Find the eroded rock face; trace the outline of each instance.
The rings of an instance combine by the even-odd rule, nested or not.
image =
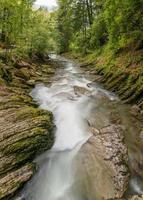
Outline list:
[[[93,135],[82,147],[79,154],[78,159],[79,165],[83,166],[82,170],[77,173],[82,173],[84,185],[86,190],[86,194],[90,194],[90,198],[88,197],[90,200],[111,199],[121,198],[126,190],[128,184],[129,178],[129,174],[127,164],[128,160],[127,159],[127,149],[124,143],[123,130],[120,126],[111,125],[101,129],[102,130],[97,130],[94,128],[90,128]]]
[[[42,78],[49,81],[49,77],[54,69],[49,69],[50,65],[45,65],[42,67],[35,64],[31,65],[23,61],[20,65],[18,62],[19,69],[9,67],[12,75],[12,79],[8,86],[6,83],[7,80],[4,80],[3,84],[0,84],[0,199],[8,199],[8,197],[13,195],[23,184],[30,179],[34,172],[34,168],[32,162],[36,155],[46,150],[51,148],[54,140],[53,129],[54,129],[53,116],[51,112],[45,111],[38,108],[38,107],[29,94],[31,90],[31,86],[33,87],[39,79],[42,80]],[[29,85],[28,81],[33,83]],[[50,74],[47,73],[50,71]]]
[[[0,184],[0,194],[1,198],[5,197],[5,200],[7,196],[13,193],[17,190],[17,187],[19,187],[24,183],[30,179],[34,172],[34,169],[32,165],[28,164],[24,166],[19,169],[16,170],[10,173],[2,178],[1,177]]]

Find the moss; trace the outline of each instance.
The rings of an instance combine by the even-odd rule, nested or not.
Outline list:
[[[28,68],[22,68],[18,70],[16,70],[15,75],[18,77],[22,78],[26,80],[29,80],[30,78],[30,74],[28,70]]]
[[[23,140],[23,139],[8,146],[7,147],[4,151],[5,154],[11,154],[16,153],[20,154],[20,152],[25,153],[23,152],[27,153],[28,151],[28,154],[32,152],[33,150],[36,153],[40,151],[40,149],[47,148],[48,148],[49,144],[48,145],[48,140],[50,135],[47,131],[46,129],[39,128],[36,130],[37,129],[32,130],[34,133],[32,137],[28,137]]]
[[[16,112],[16,120],[15,118],[16,121],[20,119],[21,120],[25,119],[26,118],[30,118],[35,117],[39,115],[40,115],[44,114],[42,112],[42,110],[38,109],[28,106],[24,107],[24,108],[17,111]]]
[[[48,74],[54,74],[55,72],[55,70],[49,65],[42,65],[42,72],[44,72]]]
[[[0,79],[0,86],[5,85],[5,80],[1,78]]]
[[[33,105],[33,101],[31,97],[27,95],[21,94],[13,94],[10,99],[10,100],[14,102],[15,104],[19,102],[20,103],[29,105]]]
[[[2,132],[4,140],[2,142],[0,152],[2,152],[3,160],[0,171],[0,175],[3,176],[12,172],[12,171],[21,167],[27,163],[32,162],[35,156],[51,148],[53,144],[54,140],[54,136],[53,132],[55,127],[53,121],[53,116],[51,112],[46,111],[39,109],[37,104],[28,93],[31,91],[31,86],[35,85],[35,81],[39,79],[42,81],[46,79],[47,81],[47,77],[51,77],[51,74],[54,74],[54,69],[48,65],[46,65],[43,67],[35,65],[18,69],[0,64],[0,100],[0,104],[1,116],[3,115],[4,118],[8,127],[7,128],[2,128]],[[17,190],[22,185],[19,182],[15,186]],[[5,123],[4,125],[1,124],[2,127],[5,127]],[[4,109],[8,109],[6,113]],[[8,197],[5,198],[8,199]]]
[[[26,119],[31,119],[32,117],[34,121],[41,122],[41,124],[45,123],[43,124],[47,123],[47,126],[50,122],[52,125],[53,117],[52,113],[47,111],[32,107],[33,106],[25,106],[27,107],[23,107],[22,109],[17,110],[15,114],[16,114],[14,121],[16,122],[19,121]]]
[[[7,70],[9,69],[5,66],[1,66],[0,69],[0,77],[6,81],[6,82],[10,83],[12,80],[12,75],[10,71],[11,70]]]

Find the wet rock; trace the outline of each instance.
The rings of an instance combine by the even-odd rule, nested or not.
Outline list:
[[[130,200],[143,200],[143,195],[135,195],[129,198],[127,199]]]
[[[90,129],[93,135],[82,147],[78,159],[80,163],[83,167],[82,172],[81,171],[78,173],[82,173],[83,179],[84,184],[86,189],[86,194],[90,194],[90,200],[99,199],[112,199],[121,198],[126,190],[128,184],[129,178],[129,174],[127,164],[128,161],[127,156],[127,149],[124,142],[123,130],[121,126],[111,125],[106,127],[105,127],[100,130],[98,130],[93,127]]]
[[[74,87],[74,92],[77,96],[86,95],[90,95],[91,93],[91,91],[83,87],[75,86]]]
[[[119,113],[116,111],[112,111],[110,114],[110,121],[113,125],[114,124],[120,125],[121,123],[121,119]]]
[[[71,94],[67,92],[62,92],[60,93],[59,93],[53,96],[54,97],[58,97],[64,100],[67,100],[68,99],[73,101],[76,100],[74,96]]]
[[[141,104],[140,106],[136,105],[135,105],[131,107],[131,111],[130,111],[133,116],[142,121],[143,121],[143,110],[141,108]]]
[[[17,197],[12,200],[25,200],[25,198],[21,196]]]

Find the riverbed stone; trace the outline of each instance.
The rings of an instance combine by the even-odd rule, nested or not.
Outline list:
[[[91,133],[92,132],[93,136],[89,138],[89,139],[82,147],[79,154],[78,158],[79,166],[82,165],[82,172],[81,170],[77,173],[82,173],[84,186],[86,191],[87,196],[90,200],[101,199],[118,199],[122,197],[127,188],[129,180],[129,173],[127,163],[128,163],[127,152],[127,148],[124,142],[124,132],[122,127],[118,125],[110,125],[98,130],[94,127],[90,128]],[[90,196],[87,195],[90,194]]]
[[[74,86],[74,93],[78,96],[86,95],[90,95],[91,93],[91,91],[86,88],[78,86]]]

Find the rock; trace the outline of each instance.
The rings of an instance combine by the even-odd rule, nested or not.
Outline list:
[[[91,129],[93,136],[83,145],[77,158],[80,166],[82,165],[82,172],[80,168],[77,173],[82,173],[83,181],[86,190],[86,194],[90,194],[90,200],[101,199],[112,199],[121,198],[126,190],[128,184],[129,178],[129,174],[127,164],[128,161],[127,156],[127,149],[124,143],[123,129],[119,126],[113,125],[105,127],[100,130],[98,130],[93,127]]]
[[[42,71],[39,65],[32,64],[32,65],[23,62],[17,70],[14,66],[7,67],[7,75],[10,71],[12,78],[7,86],[5,82],[0,85],[0,199],[7,199],[15,194],[15,193],[24,183],[30,179],[34,172],[34,170],[32,162],[35,156],[51,148],[53,144],[54,140],[54,136],[53,131],[55,127],[53,121],[53,117],[52,113],[38,108],[36,104],[29,94],[31,88],[38,79],[50,81],[47,73]],[[36,74],[38,71],[40,75]],[[54,70],[52,66],[52,70]],[[3,76],[1,76],[3,80]]]
[[[58,97],[64,100],[67,100],[68,99],[73,101],[76,100],[74,96],[71,94],[67,92],[60,92],[62,93],[58,93],[53,96],[54,97]]]
[[[42,69],[41,69],[43,73],[51,74],[55,74],[55,70],[53,69],[48,65],[42,65]]]
[[[139,106],[135,105],[133,107],[132,105],[131,112],[134,116],[137,116],[140,111],[140,110]]]
[[[21,196],[17,197],[12,200],[25,200],[25,198]]]
[[[29,80],[30,79],[30,75],[27,69],[28,68],[23,68],[15,70],[15,76],[19,77],[25,80]]]
[[[75,86],[74,87],[74,93],[78,96],[86,95],[90,95],[91,93],[91,91],[83,87]]]
[[[140,138],[143,142],[143,127],[140,133]]]
[[[135,195],[129,198],[127,199],[130,200],[143,200],[143,195]]]
[[[20,68],[26,67],[30,67],[32,66],[28,63],[22,60],[20,60],[15,63],[15,67]]]
[[[9,98],[9,102],[8,100],[7,103],[1,101],[0,108],[0,167],[0,177],[2,176],[2,179],[0,178],[0,184],[4,179],[6,184],[3,184],[1,189],[5,191],[1,195],[0,191],[0,200],[2,196],[6,196],[13,193],[17,189],[22,185],[16,184],[15,189],[5,190],[5,185],[8,185],[9,189],[14,187],[9,185],[14,183],[9,181],[8,177],[14,172],[12,171],[17,171],[20,167],[24,165],[28,162],[32,162],[32,161],[36,155],[46,150],[51,148],[54,138],[53,131],[52,131],[54,127],[52,114],[50,112],[39,109],[32,106],[31,97],[26,97],[18,94],[14,97],[12,96],[8,96],[4,99]],[[22,183],[26,179],[20,179]],[[31,106],[27,104],[31,102]]]
[[[130,112],[133,116],[142,121],[143,121],[143,111],[142,111],[140,106],[136,105],[135,105],[131,107],[131,111]]]
[[[32,165],[28,164],[12,172],[0,179],[0,199],[1,199],[5,197],[5,198],[12,194],[19,188],[27,181],[31,178],[34,172],[34,167]]]
[[[121,119],[119,113],[117,111],[114,111],[110,112],[110,121],[113,125],[114,124],[120,125],[121,123]]]
[[[35,80],[29,80],[25,83],[28,83],[26,84],[32,87],[36,86],[35,85]]]

